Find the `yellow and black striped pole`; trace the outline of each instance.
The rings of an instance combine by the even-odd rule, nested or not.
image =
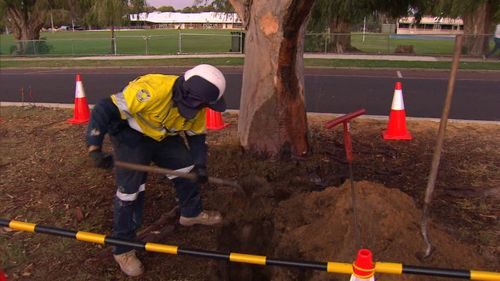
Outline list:
[[[264,256],[230,252],[226,253],[186,248],[170,245],[145,242],[139,242],[126,240],[89,232],[68,230],[59,228],[12,220],[0,219],[0,226],[8,227],[15,230],[38,233],[42,233],[71,238],[81,241],[99,244],[128,246],[145,251],[177,255],[187,255],[215,259],[219,259],[237,263],[243,263],[261,265],[293,267],[325,271],[330,273],[353,274],[353,265],[350,263],[328,262],[302,261],[297,261],[268,258]],[[375,273],[396,274],[410,274],[435,276],[473,280],[500,281],[500,273],[496,272],[479,271],[471,270],[461,270],[437,268],[414,266],[397,263],[376,262],[374,269]]]

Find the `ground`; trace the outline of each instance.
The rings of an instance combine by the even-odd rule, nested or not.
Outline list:
[[[408,120],[407,125],[414,137],[412,141],[385,141],[380,137],[387,120],[359,118],[351,123],[354,156],[353,171],[361,245],[372,250],[376,261],[393,262],[412,265],[496,271],[500,269],[499,252],[500,179],[498,171],[500,155],[500,124],[449,122],[431,209],[430,238],[436,250],[429,259],[416,258],[426,248],[420,233],[421,211],[439,123],[427,120]],[[224,225],[214,227],[182,227],[176,222],[175,201],[172,189],[162,176],[151,174],[147,181],[146,203],[143,227],[156,226],[142,233],[145,240],[204,250],[246,253],[290,260],[353,262],[355,246],[351,204],[351,184],[343,147],[342,128],[324,129],[325,122],[337,116],[331,115],[309,116],[311,155],[303,161],[265,161],[241,151],[236,134],[238,116],[224,113],[223,118],[231,126],[219,131],[209,131],[209,175],[239,182],[250,190],[244,195],[229,187],[214,185],[203,186],[202,192],[205,208],[221,210],[225,217]],[[87,157],[84,139],[85,126],[65,123],[73,115],[70,110],[33,107],[2,107],[0,111],[0,167],[1,175],[0,217],[69,229],[106,234],[111,234],[112,210],[111,202],[115,192],[112,172],[94,168]],[[0,266],[6,271],[9,280],[127,280],[113,261],[109,247],[43,234],[23,233],[0,227]],[[200,258],[140,252],[139,256],[145,264],[146,272],[140,280],[348,280],[348,276],[323,272],[236,264]],[[425,280],[420,276],[398,275],[379,275],[380,280]],[[108,140],[104,150],[112,150]]]

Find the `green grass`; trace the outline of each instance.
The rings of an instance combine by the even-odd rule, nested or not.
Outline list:
[[[220,66],[241,66],[244,62],[244,58],[174,58],[170,59],[153,59],[131,60],[67,60],[63,59],[59,60],[31,60],[1,61],[0,68],[50,67],[137,67],[160,66],[189,66],[203,63],[207,63]],[[442,61],[434,62],[408,61],[361,60],[349,59],[304,59],[305,67],[311,67],[346,68],[398,68],[402,69],[406,68],[417,69],[450,69],[451,62]],[[459,68],[463,70],[500,70],[500,63],[494,62],[461,62]]]
[[[365,35],[365,39],[363,43],[363,34],[353,34],[351,38],[352,42],[352,45],[363,52],[374,53],[384,53],[389,54],[394,52],[397,46],[402,45],[410,45],[414,46],[415,55],[452,55],[454,47],[454,39],[450,37],[450,40],[439,40],[417,39],[406,39],[392,38],[387,34],[384,35],[380,34],[369,34]]]

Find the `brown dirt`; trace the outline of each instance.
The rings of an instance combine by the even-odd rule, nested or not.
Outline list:
[[[420,260],[415,255],[425,249],[420,234],[421,209],[438,126],[437,122],[408,120],[408,126],[415,138],[411,141],[383,141],[380,137],[386,121],[359,118],[352,123],[354,161],[353,169],[359,207],[358,211],[362,245],[372,250],[376,261],[394,262],[413,265],[498,271],[500,267],[499,228],[500,179],[498,171],[500,155],[500,125],[449,122],[431,213],[430,236],[436,249],[430,259]],[[344,154],[341,128],[323,129],[324,123],[335,116],[313,116],[309,118],[312,155],[303,161],[266,161],[240,151],[236,134],[237,115],[225,114],[224,119],[232,125],[221,131],[210,131],[208,140],[210,145],[209,168],[210,175],[255,185],[252,196],[242,196],[227,187],[210,185],[202,189],[206,209],[220,209],[225,216],[224,224],[217,227],[182,227],[170,219],[171,231],[159,241],[166,244],[214,251],[248,253],[289,260],[352,262],[354,249],[350,181]],[[2,107],[0,113],[0,167],[1,175],[0,218],[13,219],[77,230],[107,234],[111,232],[112,207],[111,203],[115,190],[112,173],[94,168],[86,157],[84,138],[85,126],[69,125],[64,121],[72,115],[69,110],[28,107],[20,108]],[[48,235],[16,232],[0,227],[0,265],[7,273],[10,280],[127,280],[114,263],[109,248]],[[315,271],[244,265],[184,256],[173,256],[142,252],[140,256],[148,269],[140,280],[348,280],[348,276]],[[174,194],[166,181],[157,175],[149,175],[143,227],[151,225],[175,206]],[[383,280],[423,280],[422,277],[384,275]]]

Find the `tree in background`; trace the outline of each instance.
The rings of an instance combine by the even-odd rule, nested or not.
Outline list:
[[[146,11],[148,7],[148,6],[145,0],[129,0],[129,14],[138,14]]]
[[[488,50],[488,37],[483,35],[492,33],[492,26],[496,23],[500,22],[500,0],[439,0],[432,6],[428,6],[428,11],[438,16],[457,17],[462,17],[464,24],[464,47],[463,51],[467,54],[474,55],[484,55]]]
[[[100,25],[109,26],[111,29],[111,52],[116,55],[116,45],[115,26],[120,25],[127,20],[128,10],[128,0],[95,0],[91,9],[92,18],[96,20]]]
[[[215,12],[230,13],[234,13],[235,11],[229,0],[194,0],[194,6],[202,6],[209,7],[211,11]]]
[[[174,12],[176,11],[174,7],[172,6],[161,6],[157,8],[158,11],[163,12]]]
[[[14,36],[17,41],[17,52],[23,54],[28,52],[28,49],[34,49],[34,40],[40,40],[40,32],[44,25],[46,20],[48,11],[61,5],[61,1],[52,0],[0,0],[0,10],[4,18],[4,22]]]
[[[9,28],[17,40],[37,40],[40,36],[40,31],[44,24],[49,6],[49,1],[45,0],[36,1],[34,0],[25,0],[21,1],[11,0],[0,0],[0,9],[4,18],[5,23]]]
[[[238,133],[241,145],[245,150],[268,156],[301,157],[305,156],[309,151],[307,118],[305,109],[303,51],[305,27],[314,1],[308,0],[293,0],[289,1],[275,0],[263,1],[229,0],[241,19],[246,32],[245,46],[245,56],[238,127]]]
[[[411,7],[415,11],[420,11],[425,2],[424,0],[363,0],[359,1],[343,0],[316,0],[313,9],[310,23],[308,29],[314,32],[323,32],[327,29],[330,33],[329,50],[338,53],[355,50],[351,44],[351,28],[352,24],[356,24],[362,22],[364,17],[372,16],[376,12],[394,18],[402,16],[407,16]]]

